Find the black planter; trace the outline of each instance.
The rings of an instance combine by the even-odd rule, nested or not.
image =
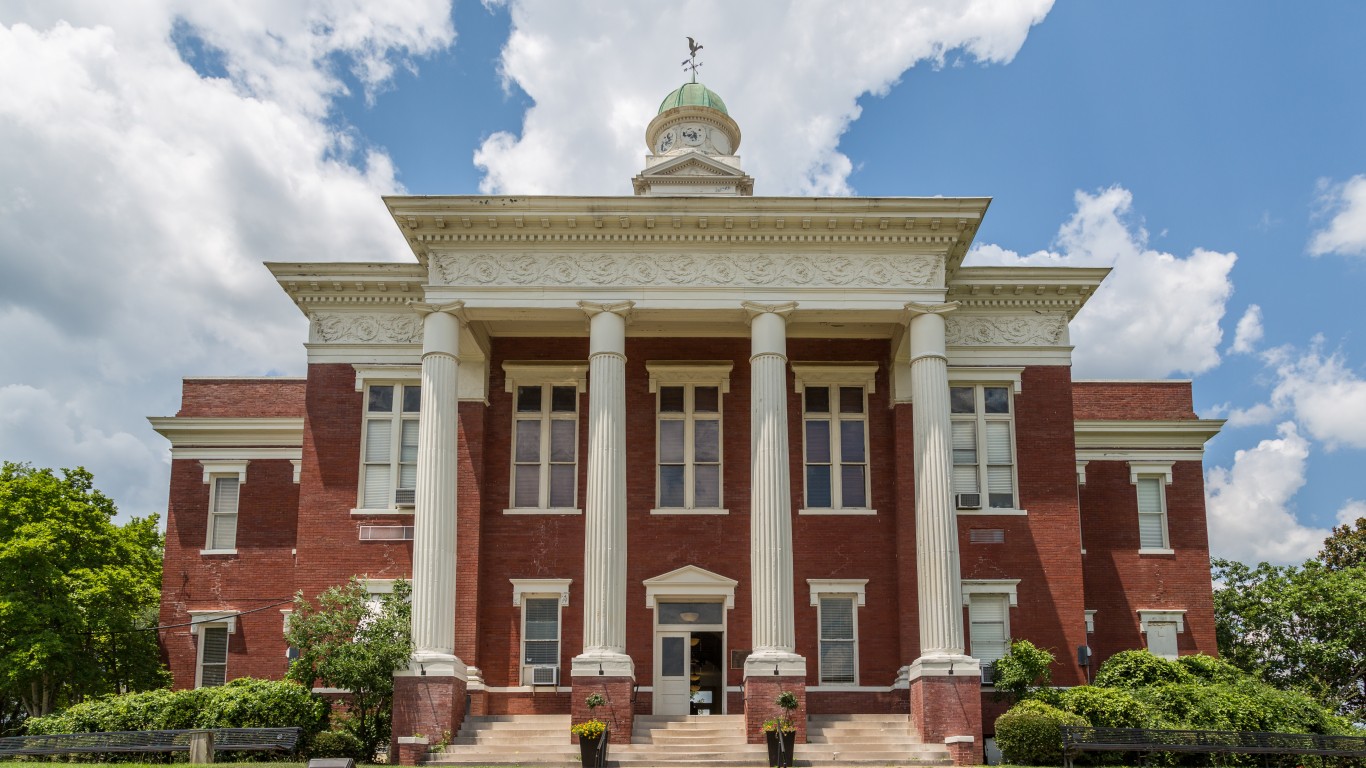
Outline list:
[[[581,762],[583,768],[602,768],[606,765],[608,744],[608,734],[605,730],[599,739],[587,739],[580,736]]]
[[[773,768],[787,768],[793,764],[793,751],[795,744],[795,731],[786,732],[768,731],[766,735],[769,766]]]

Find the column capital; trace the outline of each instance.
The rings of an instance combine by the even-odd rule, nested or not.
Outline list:
[[[747,314],[748,321],[752,323],[755,317],[765,314],[774,314],[780,316],[786,321],[787,315],[797,308],[798,302],[790,302],[773,304],[753,302],[742,302],[741,306]]]
[[[439,304],[414,300],[410,300],[406,304],[423,317],[435,313],[444,313],[452,315],[463,323],[467,322],[464,310],[465,302],[459,300],[443,304]]]
[[[616,314],[628,320],[634,308],[634,301],[627,301],[608,303],[585,301],[578,301],[578,305],[587,315],[590,319],[598,314],[605,313]]]
[[[942,315],[955,310],[960,307],[960,302],[953,301],[935,304],[929,304],[917,302],[908,302],[903,306],[907,314],[907,321],[919,315],[932,314]]]

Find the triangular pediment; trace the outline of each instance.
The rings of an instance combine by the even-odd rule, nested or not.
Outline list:
[[[706,176],[736,178],[745,175],[739,170],[699,153],[689,153],[659,164],[643,171],[640,176],[648,177]]]
[[[687,565],[664,574],[642,581],[646,589],[647,607],[654,608],[657,597],[664,596],[679,598],[723,598],[727,608],[733,608],[735,589],[739,582],[693,565]]]

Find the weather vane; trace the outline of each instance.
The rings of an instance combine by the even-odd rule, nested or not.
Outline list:
[[[687,37],[690,53],[689,58],[682,62],[683,70],[691,72],[693,84],[697,82],[697,69],[703,64],[696,61],[696,55],[704,46],[695,42],[692,37]]]

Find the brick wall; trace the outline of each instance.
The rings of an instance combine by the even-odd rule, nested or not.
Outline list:
[[[1163,420],[1196,419],[1192,404],[1192,385],[1190,381],[1148,381],[1136,382],[1114,381],[1079,381],[1073,383],[1074,417],[1079,420],[1107,419],[1120,420]]]
[[[266,378],[254,379],[227,378],[221,379],[194,378],[182,380],[182,402],[178,417],[298,417],[303,415],[306,386],[305,379]]]

